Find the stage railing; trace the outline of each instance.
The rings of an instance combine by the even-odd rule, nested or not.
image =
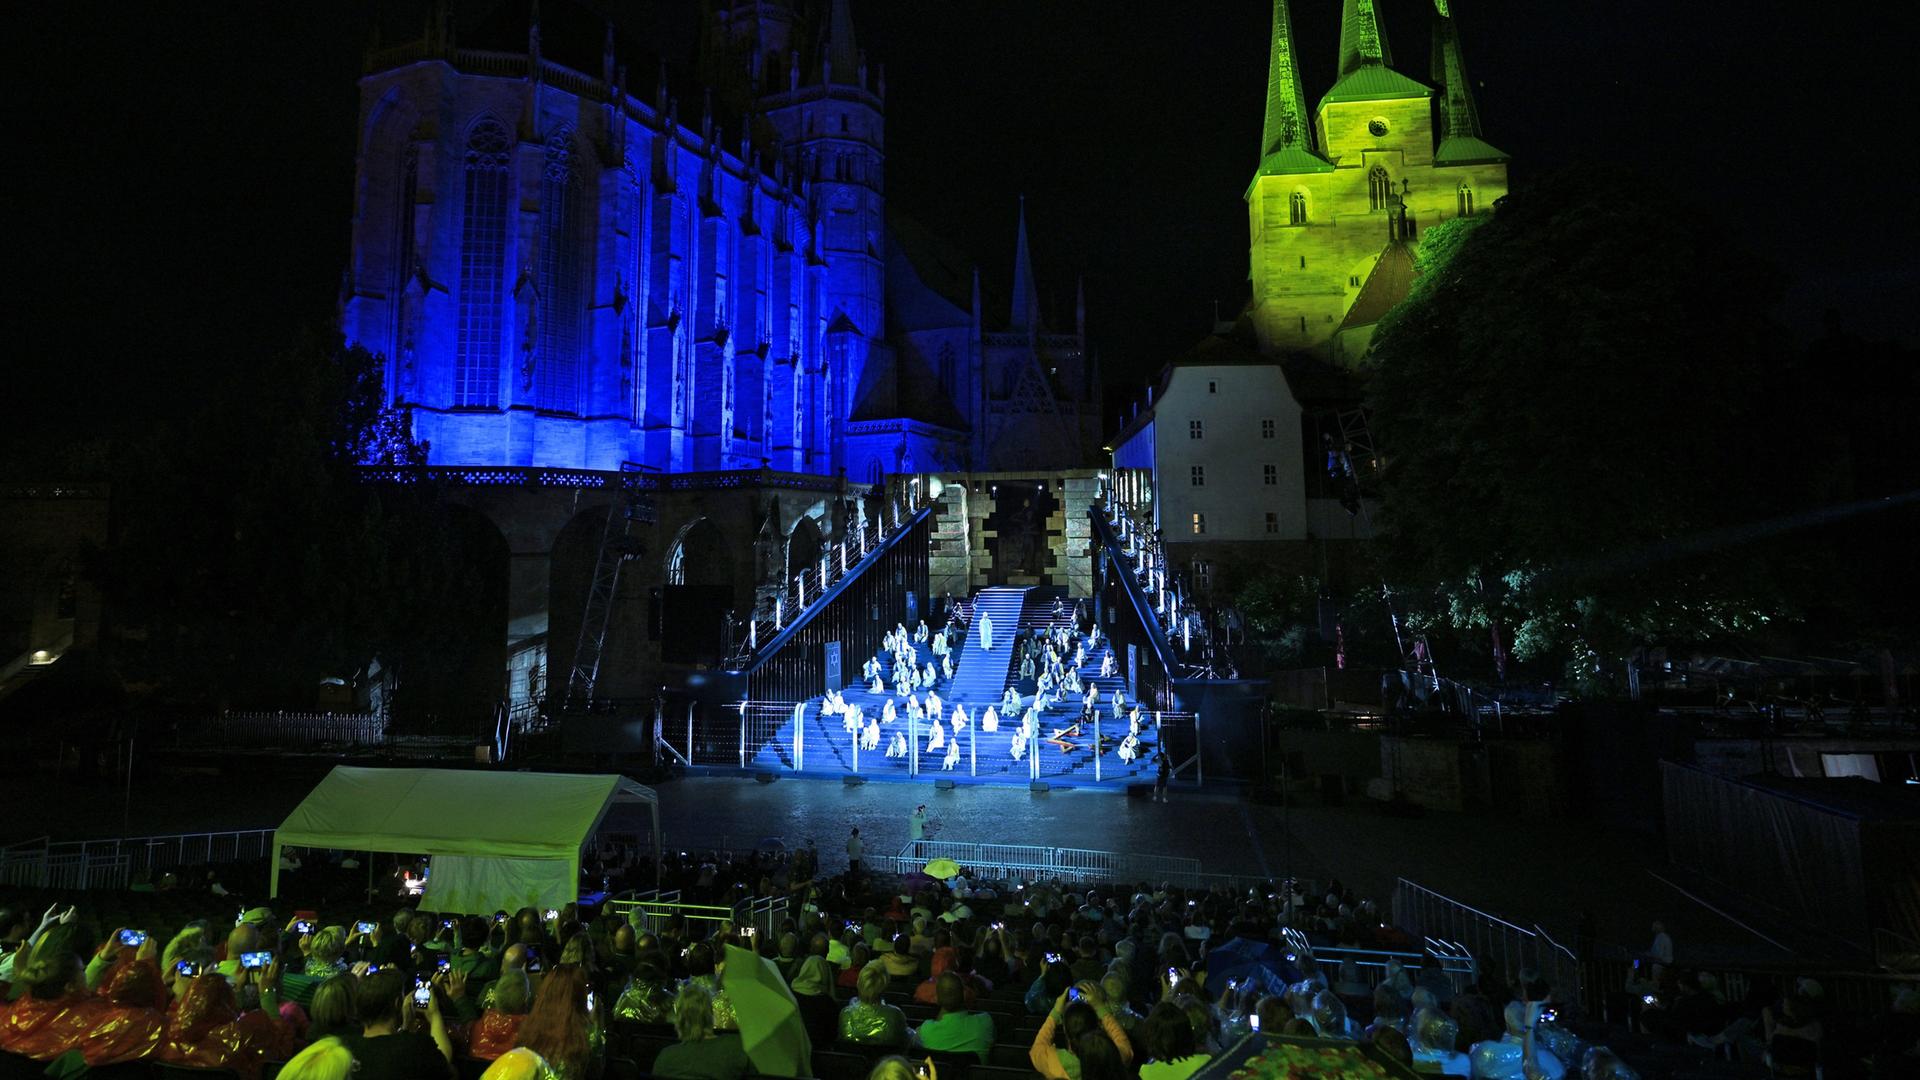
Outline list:
[[[876,868],[906,874],[921,872],[928,860],[950,858],[970,873],[990,877],[1053,879],[1074,882],[1101,882],[1168,881],[1179,885],[1197,884],[1204,876],[1199,859],[1086,849],[961,841],[924,840],[907,842],[897,855],[873,861]]]
[[[739,928],[750,927],[763,938],[772,935],[787,913],[789,900],[784,896],[750,897],[731,905],[690,903],[680,900],[680,891],[675,890],[664,893],[639,893],[617,897],[604,902],[603,909],[626,921],[638,931],[657,932],[676,914],[689,922],[708,923],[716,929],[723,925]]]

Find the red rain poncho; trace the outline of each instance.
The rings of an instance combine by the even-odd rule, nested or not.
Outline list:
[[[494,1060],[514,1047],[521,1026],[526,1014],[504,1013],[489,1009],[477,1020],[470,1025],[468,1035],[469,1042],[468,1057],[480,1060]]]
[[[224,976],[209,974],[193,979],[178,1004],[156,1058],[171,1063],[203,1068],[229,1068],[248,1080],[256,1080],[265,1059],[286,1060],[293,1052],[291,1032],[279,1017],[257,1009],[240,1012],[233,989]]]

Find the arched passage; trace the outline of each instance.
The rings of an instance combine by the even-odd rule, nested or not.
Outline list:
[[[658,623],[663,661],[685,663],[713,663],[722,659],[728,644],[726,638],[729,616],[739,610],[732,561],[723,532],[710,518],[700,517],[680,527],[666,553]]]
[[[796,522],[789,536],[787,547],[787,575],[788,581],[808,568],[816,568],[825,545],[821,530],[813,517],[803,515]]]

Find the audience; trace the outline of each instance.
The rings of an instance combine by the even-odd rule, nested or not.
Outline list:
[[[586,970],[579,965],[562,963],[543,978],[532,1007],[519,1031],[516,1046],[533,1050],[544,1059],[557,1080],[586,1080],[595,1060],[604,1057],[604,1033],[590,1015],[591,1003]]]
[[[906,1045],[910,1032],[902,1009],[883,1001],[883,996],[890,984],[885,961],[872,961],[859,971],[857,985],[857,995],[840,1012],[838,1033],[840,1042],[868,1046],[898,1047]]]
[[[295,1055],[279,1072],[276,1080],[353,1080],[357,1062],[339,1038],[328,1035],[317,1040]]]
[[[343,1040],[358,1064],[355,1080],[421,1080],[452,1074],[453,1048],[443,1021],[437,994],[428,992],[424,1009],[415,1005],[418,998],[411,978],[396,967],[385,967],[361,977],[354,993],[355,1010],[361,1025],[361,1033]],[[419,1031],[419,1013],[424,1011],[428,1030]]]
[[[516,969],[505,972],[493,984],[488,1006],[469,1028],[467,1056],[481,1060],[494,1060],[516,1045],[522,1027],[533,1005],[533,991],[525,970]]]
[[[951,971],[938,974],[934,980],[938,1011],[937,1016],[921,1025],[915,1034],[915,1042],[921,1048],[935,1051],[976,1053],[983,1063],[987,1061],[995,1038],[994,1020],[990,1014],[970,1011],[965,986],[959,975]]]

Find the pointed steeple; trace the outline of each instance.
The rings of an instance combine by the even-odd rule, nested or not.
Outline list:
[[[850,0],[833,0],[827,34],[828,81],[838,84],[858,85],[862,64],[856,42],[850,10]]]
[[[1343,77],[1368,64],[1391,67],[1392,63],[1390,49],[1372,0],[1344,0],[1340,39],[1340,59],[1338,74]]]
[[[1020,199],[1010,323],[1010,329],[1017,330],[1038,329],[1040,318],[1039,303],[1031,265],[1024,210],[1024,194]]]
[[[1319,170],[1331,168],[1326,162],[1313,154],[1311,144],[1312,125],[1307,112],[1293,39],[1288,0],[1273,0],[1269,74],[1259,170],[1262,174]]]
[[[1484,161],[1505,161],[1509,156],[1483,142],[1476,108],[1464,64],[1456,28],[1450,13],[1448,0],[1435,0],[1436,13],[1432,65],[1432,75],[1440,95],[1437,130],[1436,163],[1459,164]]]

